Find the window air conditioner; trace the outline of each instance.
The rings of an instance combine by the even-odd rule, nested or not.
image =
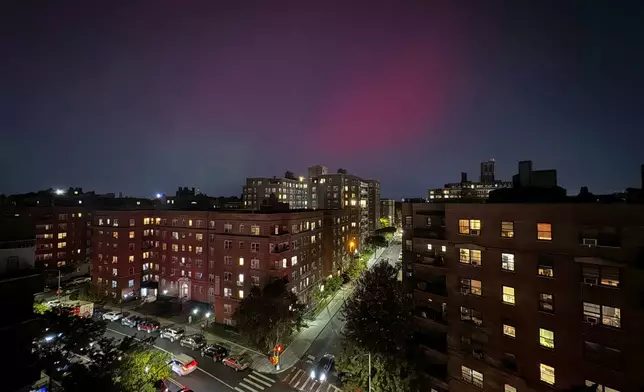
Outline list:
[[[589,238],[583,238],[582,243],[582,245],[593,247],[597,246],[597,239]]]
[[[584,281],[583,279],[584,284],[593,285],[597,285],[598,283],[598,278],[592,277],[584,277]]]
[[[470,231],[470,235],[480,235],[480,230],[476,229],[471,229]]]
[[[598,319],[596,317],[588,316],[584,316],[584,318],[585,322],[590,323],[588,324],[594,325],[598,324]]]

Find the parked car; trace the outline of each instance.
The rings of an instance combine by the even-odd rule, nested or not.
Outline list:
[[[184,376],[192,372],[197,369],[197,361],[193,358],[183,353],[173,356],[170,362],[171,369],[177,374],[181,376]]]
[[[123,316],[123,313],[115,311],[109,311],[111,312],[104,313],[102,317],[103,317],[103,320],[110,321],[116,321],[120,320]]]
[[[77,285],[85,283],[91,282],[91,277],[87,276],[83,276],[85,277],[78,277],[70,281],[67,285]]]
[[[170,327],[163,328],[160,333],[160,338],[164,338],[168,339],[172,342],[176,341],[181,339],[185,333],[185,331],[183,328],[176,326],[168,326]]]
[[[210,344],[201,348],[201,356],[211,358],[215,361],[221,361],[229,355],[228,349],[220,345],[214,344]]]
[[[138,326],[143,319],[141,317],[134,315],[129,315],[131,316],[123,317],[121,320],[121,325],[133,328],[138,327]]]
[[[335,361],[335,357],[330,354],[325,354],[320,360],[316,366],[311,370],[310,377],[315,381],[322,382],[326,381],[328,377],[331,373],[333,369]]]
[[[183,336],[180,340],[180,344],[181,346],[189,348],[193,350],[197,350],[203,347],[206,343],[206,339],[203,335],[199,334],[192,334],[194,335]]]
[[[158,321],[151,319],[143,319],[137,326],[137,330],[142,331],[146,331],[144,332],[150,333],[158,331],[160,327],[160,323]]]
[[[94,309],[93,316],[97,318],[102,319],[104,314],[109,312],[109,309],[99,305],[100,306],[95,306]]]
[[[250,359],[244,355],[233,357],[227,357],[222,360],[222,364],[228,367],[232,368],[236,371],[244,370],[249,367],[250,363]]]

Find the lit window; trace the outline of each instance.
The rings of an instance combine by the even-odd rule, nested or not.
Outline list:
[[[483,388],[483,374],[479,372],[465,366],[461,366],[461,376],[463,381],[467,383],[471,384],[479,388]]]
[[[432,244],[427,244],[427,249],[431,251],[432,249]]]
[[[482,262],[481,257],[481,250],[473,250],[461,248],[459,253],[460,255],[460,262],[466,264],[470,264],[476,266],[480,266]]]
[[[602,324],[618,328],[622,327],[621,326],[621,313],[620,308],[613,307],[607,306],[602,306]]]
[[[193,226],[193,222],[192,219],[189,219],[188,224],[189,227],[192,227]]]
[[[503,331],[504,335],[512,337],[516,337],[516,328],[513,326],[505,324],[503,324]]]
[[[291,266],[293,266],[297,264],[298,260],[297,261],[297,256],[292,256],[291,259]]]
[[[552,225],[549,223],[538,223],[537,226],[537,238],[540,240],[552,241]]]
[[[538,275],[545,277],[554,277],[554,261],[551,256],[544,255],[540,255],[538,259]]]
[[[129,237],[130,239],[135,238],[135,233],[134,231],[130,231],[129,233]]]
[[[504,392],[517,392],[517,388],[514,387],[508,384],[505,384],[504,387]]]
[[[198,241],[202,241],[203,239],[203,234],[201,233],[197,233],[195,236],[196,240]]]
[[[128,287],[134,287],[134,280],[129,280],[128,283]]]
[[[472,235],[480,235],[481,225],[481,220],[476,220],[460,219],[459,222],[459,234]]]
[[[114,275],[112,276],[118,276],[118,270],[119,269],[113,268],[112,274]]]
[[[555,368],[544,364],[540,364],[540,380],[548,384],[553,385],[555,384]]]
[[[243,290],[239,290],[238,293],[238,297],[241,299],[245,298],[244,297],[244,292]]]
[[[514,271],[515,269],[515,255],[513,254],[507,253],[503,253],[501,254],[502,258],[502,269],[506,271]]]
[[[540,328],[539,331],[539,341],[541,346],[548,348],[553,348],[555,347],[554,338],[554,332],[546,329]]]
[[[116,280],[112,280],[112,288],[117,288],[118,286],[118,284]]]
[[[545,312],[554,313],[554,304],[553,295],[548,293],[539,293],[539,308],[540,310]]]
[[[501,237],[508,238],[513,238],[514,236],[514,222],[508,221],[505,221],[501,222]]]
[[[61,232],[63,233],[58,233],[58,239],[63,239],[67,237],[67,233],[65,232]]]
[[[482,295],[482,283],[478,280],[460,278],[460,282],[461,292],[462,294]]]
[[[134,256],[132,255],[131,254],[128,258],[128,262],[131,263],[135,262],[134,261]]]
[[[620,275],[619,268],[605,266],[601,267],[593,265],[583,265],[582,273],[583,277],[583,283],[594,285],[598,285],[614,287],[619,287],[620,283]]]
[[[515,304],[515,289],[512,287],[507,286],[503,286],[502,289],[502,299],[504,303],[509,304]]]
[[[239,274],[238,279],[238,280],[240,283],[244,283],[244,274]]]
[[[441,252],[444,252],[442,253],[446,252],[446,246],[441,246]]]
[[[59,242],[57,246],[59,249],[67,247],[66,246],[66,242]]]
[[[239,259],[239,266],[243,266],[244,264],[244,259],[245,258],[241,257]]]
[[[118,263],[118,258],[117,256],[113,256],[112,258],[112,262],[113,264]]]
[[[260,226],[256,225],[251,225],[251,235],[260,235]]]

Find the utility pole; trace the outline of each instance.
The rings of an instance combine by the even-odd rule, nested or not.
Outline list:
[[[371,364],[371,355],[369,351],[368,356],[368,365],[369,369],[368,386],[368,391],[371,392],[371,371],[372,373]]]

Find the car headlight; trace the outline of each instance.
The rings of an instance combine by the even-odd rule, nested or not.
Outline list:
[[[320,380],[323,381],[325,381],[326,377],[326,374],[324,373],[323,372],[320,376]]]
[[[315,371],[311,371],[310,376],[311,378],[315,379],[316,374]]]

